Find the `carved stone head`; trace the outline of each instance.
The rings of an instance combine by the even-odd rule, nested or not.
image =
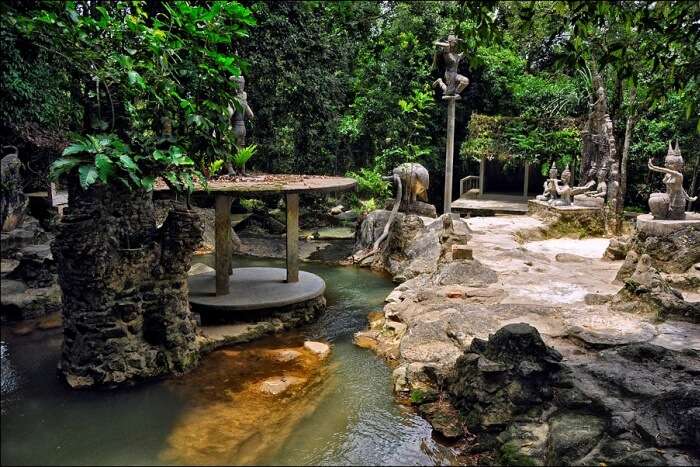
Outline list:
[[[447,41],[450,46],[451,49],[454,49],[456,46],[458,41],[458,37],[456,35],[452,34],[451,34],[449,35],[448,36]]]
[[[562,173],[561,176],[561,182],[568,185],[571,181],[571,175],[572,175],[568,165],[567,165],[565,169]]]
[[[558,171],[556,167],[556,162],[553,162],[549,172],[549,178],[552,179],[557,179],[558,173]]]
[[[684,167],[684,162],[682,157],[680,148],[678,142],[676,142],[675,150],[672,146],[670,141],[669,143],[668,150],[664,163],[665,167],[678,172],[682,172]]]

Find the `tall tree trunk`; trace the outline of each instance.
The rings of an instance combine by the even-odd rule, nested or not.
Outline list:
[[[695,196],[698,177],[699,170],[700,166],[700,153],[696,153],[696,156],[694,168],[693,175],[690,187],[688,192],[691,197]],[[694,202],[692,201],[688,201],[687,206],[687,211],[692,211]]]
[[[627,188],[627,167],[628,163],[631,139],[631,135],[638,120],[638,110],[636,107],[636,87],[632,87],[630,91],[629,100],[629,105],[630,111],[628,114],[626,121],[624,139],[620,163],[620,183],[616,207],[617,213],[616,229],[618,234],[621,230],[624,206]]]

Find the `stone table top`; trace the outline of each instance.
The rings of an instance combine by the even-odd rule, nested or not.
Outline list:
[[[310,192],[328,192],[354,190],[356,186],[356,180],[345,177],[310,175],[274,174],[252,174],[247,176],[236,176],[224,175],[208,180],[208,190],[198,184],[195,191],[219,193],[264,193],[268,194],[275,193],[288,194]],[[160,178],[156,183],[154,189],[158,191],[166,191],[170,189]]]

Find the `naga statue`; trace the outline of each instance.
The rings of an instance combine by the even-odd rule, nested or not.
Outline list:
[[[674,150],[669,141],[669,145],[663,168],[654,165],[651,158],[648,162],[648,166],[650,170],[664,174],[663,182],[666,187],[666,193],[652,193],[649,198],[649,206],[654,219],[673,220],[685,220],[685,209],[687,201],[695,201],[697,197],[690,197],[683,187],[683,171],[684,163],[678,143],[678,141]]]
[[[437,41],[433,43],[441,48],[441,52],[434,55],[434,65],[437,64],[438,57],[441,57],[445,67],[445,79],[439,78],[433,83],[433,86],[440,86],[444,96],[455,96],[459,99],[459,95],[469,84],[469,79],[458,73],[459,64],[465,54],[456,52],[456,46],[459,40],[455,34],[449,34],[446,42]]]
[[[231,120],[234,133],[236,140],[236,146],[239,148],[244,148],[246,135],[245,118],[254,118],[253,112],[247,102],[247,94],[244,90],[245,86],[245,78],[241,76],[230,78],[237,81],[238,89],[236,97],[238,105],[233,106],[229,103],[228,107],[229,119]],[[229,176],[235,173],[234,169],[230,161],[226,165]],[[245,173],[245,166],[241,169]]]

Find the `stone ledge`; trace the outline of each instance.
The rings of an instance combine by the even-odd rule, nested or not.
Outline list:
[[[578,206],[574,204],[565,206],[550,205],[550,204],[544,201],[534,200],[528,200],[528,212],[531,213],[544,210],[547,211],[559,213],[597,213],[602,212],[602,207]]]
[[[649,235],[656,236],[661,236],[670,234],[689,227],[700,229],[700,214],[692,212],[686,212],[686,220],[674,220],[654,219],[652,214],[644,214],[637,216],[637,229]]]

